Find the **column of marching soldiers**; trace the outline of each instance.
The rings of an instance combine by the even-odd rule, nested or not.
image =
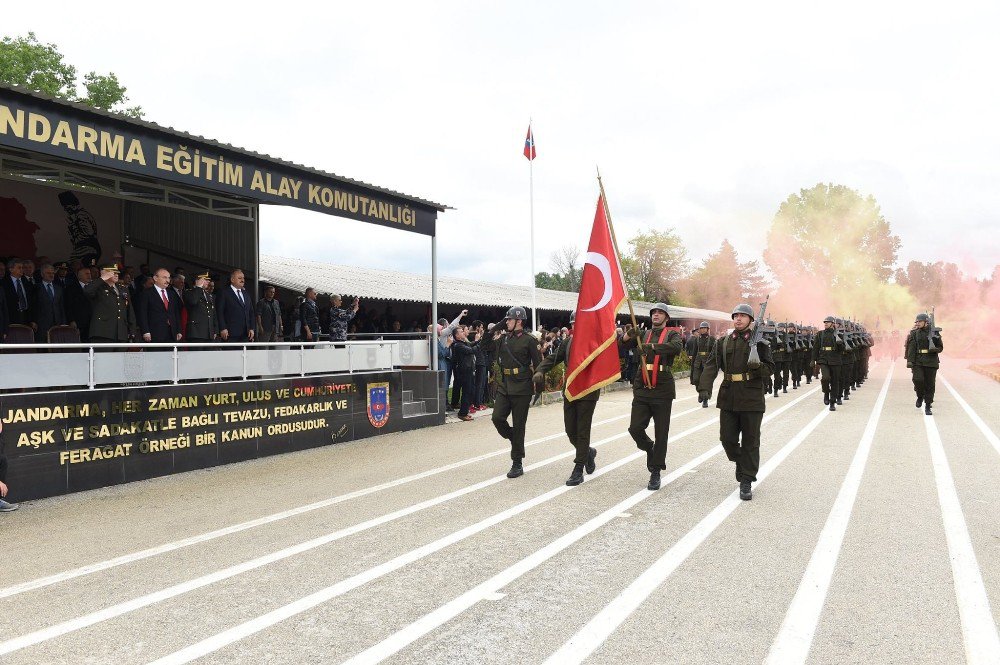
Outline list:
[[[733,327],[717,338],[711,335],[708,322],[702,322],[686,348],[692,360],[690,378],[702,406],[707,409],[717,377],[722,374],[716,402],[720,415],[720,441],[729,460],[733,462],[741,499],[750,501],[760,462],[760,434],[767,395],[775,399],[819,378],[825,404],[834,412],[866,383],[874,346],[899,338],[871,334],[864,324],[840,317],[826,316],[822,329],[766,319],[766,302],[756,315],[749,304],[738,304],[732,311]],[[632,384],[633,394],[629,432],[639,449],[646,452],[649,491],[659,490],[665,465],[672,404],[676,396],[673,361],[685,349],[680,332],[670,327],[668,305],[659,302],[649,310],[650,329],[631,328],[623,343],[628,347],[637,347],[641,364]],[[542,360],[535,338],[523,329],[527,314],[523,307],[512,307],[486,340],[500,364],[492,422],[501,436],[510,441],[512,464],[507,478],[523,476],[525,427],[532,395],[543,384],[545,372],[569,360],[572,336],[554,354]],[[941,329],[934,326],[933,311],[918,314],[903,347],[907,367],[911,369],[917,407],[931,417],[939,355],[943,348]],[[591,422],[600,393],[598,388],[571,401],[563,392],[565,431],[576,452],[573,469],[566,485],[578,485],[596,469],[597,450],[590,446]],[[653,438],[645,432],[651,420],[655,426]],[[899,348],[890,348],[887,355],[895,361]]]

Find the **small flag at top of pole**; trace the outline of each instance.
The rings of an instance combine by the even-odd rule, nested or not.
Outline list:
[[[536,150],[531,125],[529,124],[524,145],[523,154],[531,162],[536,156]]]

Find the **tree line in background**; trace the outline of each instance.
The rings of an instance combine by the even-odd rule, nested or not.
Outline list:
[[[144,115],[141,106],[125,106],[128,101],[127,90],[112,71],[102,75],[93,70],[83,76],[81,93],[76,67],[67,63],[55,44],[39,43],[34,32],[30,32],[25,36],[0,38],[0,83],[19,86],[54,97],[62,98],[103,110],[116,112],[139,119]]]
[[[943,261],[898,265],[898,253],[902,243],[882,214],[876,199],[842,185],[819,184],[792,194],[781,203],[769,228],[762,266],[758,261],[742,261],[729,240],[697,265],[692,265],[680,236],[673,229],[641,231],[622,248],[622,264],[629,293],[633,299],[728,311],[737,302],[757,303],[770,293],[772,317],[814,320],[830,313],[865,321],[867,325],[908,329],[914,312],[935,306],[956,324],[987,327],[1000,310],[1000,264],[985,278],[965,274],[957,262]],[[574,247],[565,247],[552,256],[552,272],[536,275],[536,286],[576,292],[582,274],[581,251]]]

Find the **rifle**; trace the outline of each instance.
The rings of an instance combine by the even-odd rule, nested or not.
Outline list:
[[[940,333],[943,329],[935,327],[935,319],[934,306],[932,306],[929,316],[928,348],[931,351],[938,351],[940,350],[938,346],[934,341],[935,338],[940,339]]]
[[[757,347],[758,343],[763,339],[765,328],[771,327],[773,331],[773,326],[766,326],[766,321],[765,317],[767,305],[769,301],[769,294],[763,303],[760,303],[760,309],[756,318],[753,333],[750,340],[750,349],[747,364],[747,368],[751,370],[755,370],[760,368],[761,364]]]

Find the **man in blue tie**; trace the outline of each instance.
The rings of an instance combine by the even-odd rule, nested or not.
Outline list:
[[[230,283],[227,287],[220,289],[216,295],[216,313],[218,318],[219,336],[224,342],[237,343],[254,341],[254,333],[253,308],[245,289],[245,277],[242,270],[236,269],[230,275]]]
[[[36,303],[34,320],[37,326],[35,332],[36,342],[43,343],[48,342],[48,332],[51,327],[61,325],[66,325],[67,320],[63,287],[56,280],[56,270],[52,264],[43,264],[40,269],[41,282],[35,285],[35,303]]]
[[[30,325],[34,328],[32,307],[34,298],[34,292],[30,291],[23,277],[23,262],[16,258],[8,261],[8,275],[3,284],[9,324],[15,324]]]

